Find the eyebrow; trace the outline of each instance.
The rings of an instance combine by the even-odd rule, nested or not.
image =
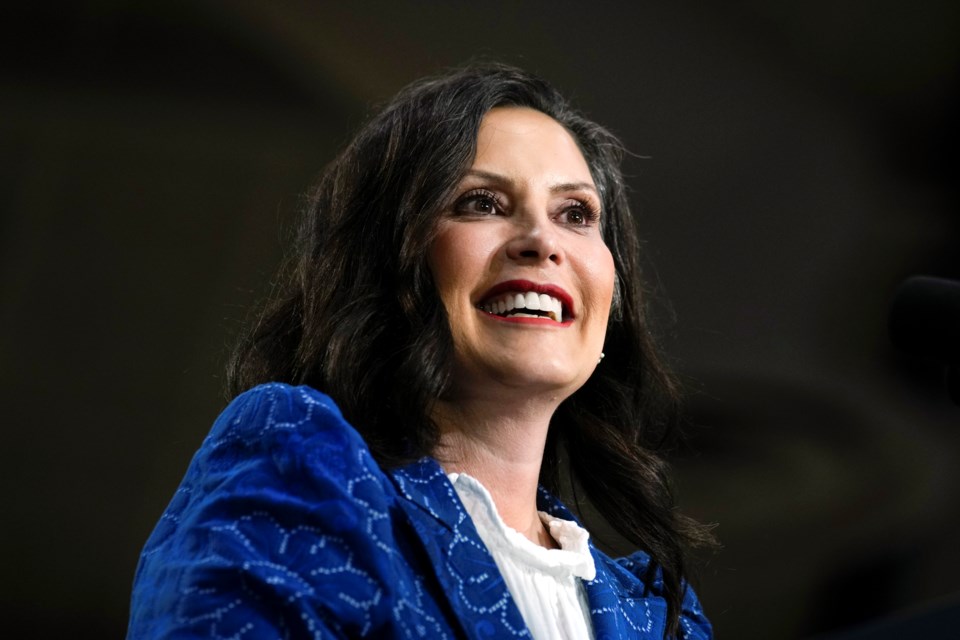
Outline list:
[[[550,193],[555,193],[567,191],[573,191],[584,190],[599,194],[596,188],[591,182],[568,182],[552,185],[549,189]],[[467,176],[479,177],[501,185],[510,185],[514,182],[509,178],[500,174],[479,170],[472,169],[467,172]]]

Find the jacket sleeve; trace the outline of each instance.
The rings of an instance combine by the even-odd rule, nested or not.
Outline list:
[[[387,484],[359,435],[345,422],[331,399],[309,388],[275,384],[262,386],[241,395],[223,412],[193,460],[179,489],[146,545],[135,578],[128,638],[250,638],[355,637],[379,626],[390,598],[388,540],[390,533]]]

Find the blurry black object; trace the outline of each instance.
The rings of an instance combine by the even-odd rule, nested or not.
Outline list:
[[[896,614],[890,617],[838,633],[817,637],[811,640],[910,640],[916,638],[956,638],[957,629],[960,628],[960,598],[955,595],[947,600],[929,605],[911,612]]]
[[[911,355],[935,361],[946,366],[946,384],[949,396],[955,404],[960,405],[960,282],[928,276],[915,276],[904,281],[897,290],[892,302],[889,320],[890,337],[896,347]]]

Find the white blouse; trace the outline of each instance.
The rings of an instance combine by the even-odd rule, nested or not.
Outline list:
[[[594,561],[588,546],[589,533],[575,522],[563,520],[539,511],[540,518],[561,549],[547,549],[536,544],[503,522],[489,493],[477,480],[466,474],[453,473],[448,476],[475,525],[482,540],[491,553],[524,620],[535,639],[593,640],[593,633],[586,594],[580,579],[593,580],[596,574]]]

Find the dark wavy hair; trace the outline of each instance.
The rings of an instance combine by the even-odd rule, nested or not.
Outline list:
[[[563,403],[553,416],[540,481],[549,490],[560,492],[559,447],[565,447],[572,479],[613,528],[652,557],[650,581],[661,571],[668,608],[668,636],[677,635],[685,581],[685,559],[688,549],[710,541],[708,530],[676,511],[662,451],[676,438],[679,393],[674,379],[659,357],[647,325],[639,260],[639,241],[620,168],[624,148],[610,132],[579,115],[553,87],[534,75],[501,64],[473,65],[409,85],[368,122],[324,172],[308,199],[294,252],[275,284],[274,295],[240,341],[229,368],[228,384],[233,395],[266,380],[310,385],[331,395],[383,465],[394,466],[431,454],[438,442],[438,430],[429,418],[434,402],[447,390],[453,357],[450,327],[425,258],[441,214],[474,159],[479,126],[486,112],[501,106],[529,107],[550,116],[572,133],[587,162],[603,204],[602,235],[613,256],[616,272],[614,302],[605,342],[606,357],[586,384]]]

